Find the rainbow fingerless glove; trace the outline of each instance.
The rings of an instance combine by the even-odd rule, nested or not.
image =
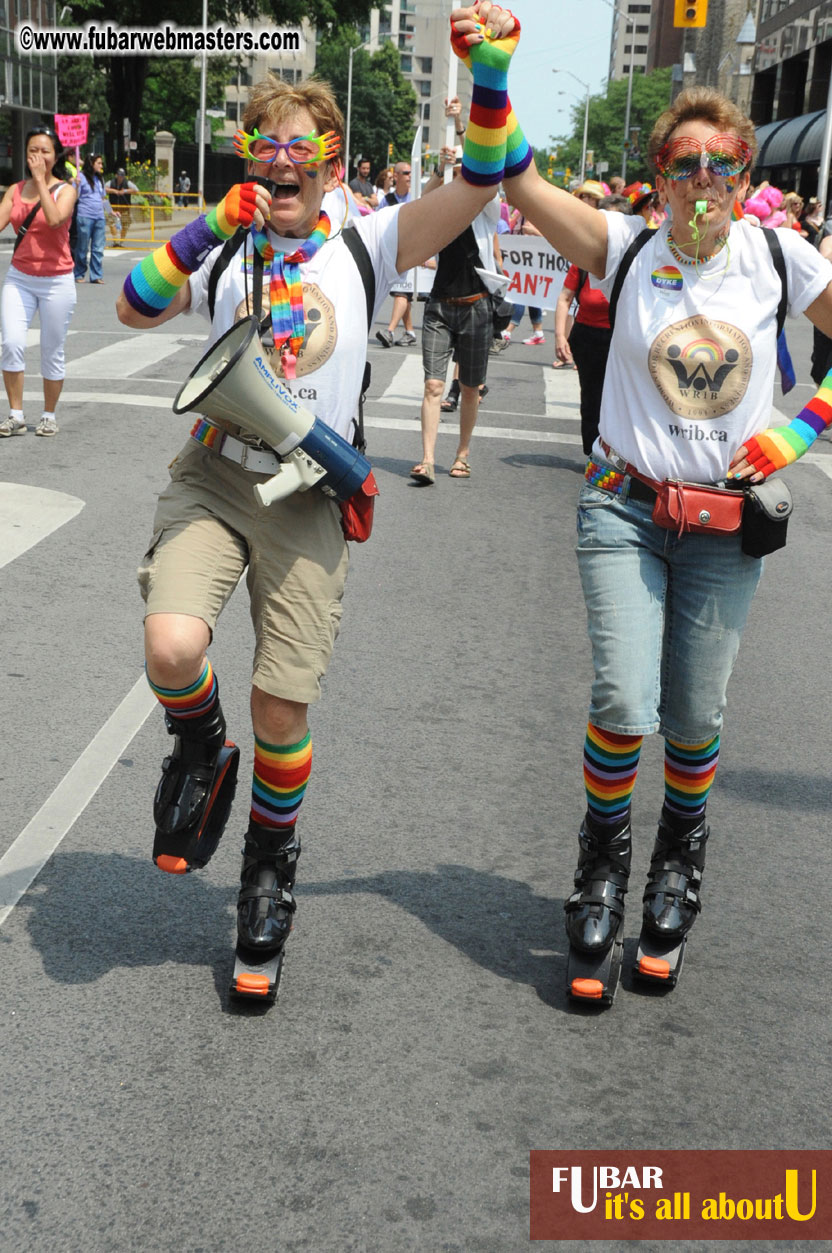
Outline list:
[[[832,425],[832,370],[825,378],[816,394],[796,417],[786,426],[766,429],[746,442],[746,458],[765,478],[793,463],[806,452],[821,432]]]
[[[473,78],[472,105],[463,150],[462,177],[471,184],[481,186],[496,186],[501,182],[506,164],[507,138],[507,123],[510,111],[507,88],[508,65],[520,35],[520,26],[517,22],[511,34],[501,39],[491,39],[486,31],[483,41],[469,46],[464,36],[451,23],[451,43],[455,52],[471,71]]]
[[[212,249],[232,236],[239,226],[251,226],[256,206],[255,183],[234,185],[216,208],[194,220],[134,268],[125,280],[124,293],[129,304],[144,317],[156,318],[167,308],[176,294]]]

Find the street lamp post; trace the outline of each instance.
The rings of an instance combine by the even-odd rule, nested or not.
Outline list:
[[[612,0],[603,0],[611,9],[627,23],[630,31],[630,55],[624,133],[624,139],[622,165],[622,177],[626,183],[627,160],[629,145],[631,104],[632,98],[632,86],[634,71],[635,27],[635,20],[627,14]]]
[[[351,178],[350,154],[351,124],[352,92],[353,66],[353,58],[356,51],[369,47],[375,41],[371,40],[355,47],[351,47],[349,51],[348,84],[344,162],[347,180]]]
[[[635,26],[633,21],[617,9],[621,16],[630,24],[630,56],[624,131],[624,141],[622,163],[622,177],[626,185],[627,161],[629,151],[630,131],[630,122],[634,69]]]
[[[572,77],[585,88],[585,109],[580,178],[582,183],[585,179],[586,173],[586,158],[587,148],[590,89],[589,85],[585,83],[572,72],[568,70],[563,70],[553,69],[552,73],[566,73]]]

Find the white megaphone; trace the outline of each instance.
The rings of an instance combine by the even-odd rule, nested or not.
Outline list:
[[[319,486],[341,501],[349,500],[373,473],[369,461],[329,426],[305,409],[268,367],[260,342],[258,319],[253,316],[239,322],[226,332],[197,364],[174,399],[173,410],[178,414],[195,411],[210,419],[225,418],[255,434],[277,453],[283,463],[273,477],[253,489],[260,503],[266,506],[297,491]]]

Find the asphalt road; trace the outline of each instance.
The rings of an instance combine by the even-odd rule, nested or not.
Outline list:
[[[279,1003],[267,1012],[229,1003],[234,907],[252,751],[247,709],[252,633],[242,593],[228,607],[211,652],[232,734],[242,746],[241,782],[233,820],[209,868],[179,881],[152,866],[151,801],[168,736],[142,682],[141,608],[133,572],[149,535],[155,495],[188,428],[168,405],[200,351],[197,318],[138,335],[117,326],[111,307],[130,256],[107,252],[104,288],[81,287],[68,350],[71,364],[57,439],[15,438],[0,443],[3,746],[0,764],[0,889],[46,863],[0,925],[4,979],[0,1006],[0,1245],[9,1251],[518,1250],[527,1246],[530,1148],[829,1148],[830,926],[828,602],[832,504],[828,442],[788,473],[797,505],[787,550],[770,557],[734,677],[716,788],[703,905],[678,989],[665,998],[638,991],[628,974],[609,1013],[576,1012],[566,1003],[562,900],[570,891],[583,798],[580,765],[591,669],[574,556],[574,507],[582,475],[575,374],[551,372],[551,314],[545,349],[516,345],[492,363],[467,483],[439,473],[434,488],[413,486],[407,473],[418,456],[419,350],[369,348],[374,374],[368,410],[369,449],[382,492],[372,542],[354,550],[341,637],[312,726],[316,759],[303,813],[298,912]],[[633,958],[641,889],[661,797],[662,743],[647,741],[635,801],[636,850],[625,953]],[[789,323],[802,389],[777,404],[791,417],[808,395],[808,326]],[[36,349],[31,350],[28,419],[39,417]],[[451,465],[455,427],[444,424],[439,470]]]

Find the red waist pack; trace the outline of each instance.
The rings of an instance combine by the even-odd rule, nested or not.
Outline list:
[[[656,487],[657,497],[651,519],[661,527],[675,531],[680,535],[687,532],[702,533],[732,534],[740,531],[744,498],[744,492],[679,481],[669,481],[652,485]]]
[[[361,543],[365,542],[371,535],[373,523],[374,500],[380,493],[372,471],[362,485],[349,499],[339,502],[342,530],[346,540]]]

